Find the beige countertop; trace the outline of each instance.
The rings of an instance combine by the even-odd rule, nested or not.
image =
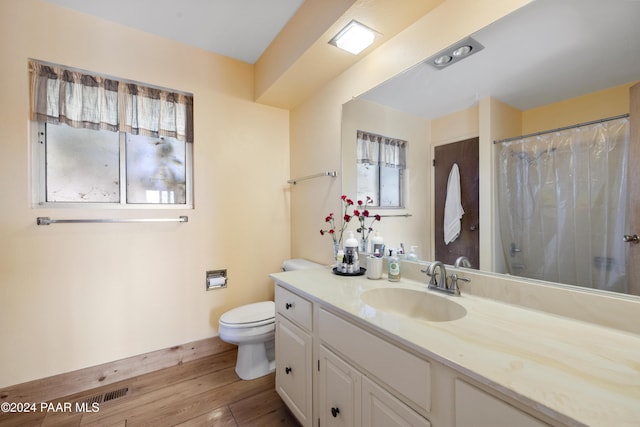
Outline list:
[[[472,295],[450,296],[426,290],[426,283],[406,279],[393,283],[386,280],[368,280],[365,276],[345,277],[334,275],[328,268],[295,271],[271,274],[271,278],[314,301],[329,305],[361,324],[393,339],[529,407],[565,424],[609,427],[618,426],[640,426],[640,336],[635,334]],[[433,293],[438,297],[452,299],[466,309],[467,315],[455,321],[439,322],[423,321],[374,309],[361,301],[361,294],[369,289],[399,287]]]

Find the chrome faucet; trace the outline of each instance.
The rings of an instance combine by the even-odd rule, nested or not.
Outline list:
[[[428,288],[431,289],[447,293],[453,295],[460,295],[460,291],[457,282],[460,280],[469,282],[469,279],[460,277],[455,273],[451,274],[450,279],[447,276],[446,269],[443,263],[439,261],[434,261],[428,266],[426,270],[421,270],[421,272],[426,273],[430,278]],[[440,269],[440,274],[436,274],[436,269]]]
[[[428,286],[431,289],[446,289],[446,269],[443,263],[439,261],[434,261],[428,266],[426,270],[420,270],[427,274],[430,278]],[[440,272],[439,277],[436,273],[436,268],[440,268]]]
[[[471,267],[471,263],[467,257],[465,256],[459,256],[455,261],[454,266],[455,268],[466,267],[464,268],[469,268]]]

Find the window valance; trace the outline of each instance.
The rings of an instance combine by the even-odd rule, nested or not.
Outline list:
[[[126,132],[130,133],[155,137],[165,136],[188,142],[193,142],[193,96],[169,90],[161,89],[59,66],[31,60],[29,64],[30,86],[30,114],[31,120],[56,124],[64,123],[72,127]]]
[[[407,141],[361,131],[357,131],[357,163],[367,163],[373,165],[381,164],[388,167],[406,168],[406,147]]]

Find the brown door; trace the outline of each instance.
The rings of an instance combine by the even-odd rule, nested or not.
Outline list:
[[[435,178],[435,210],[434,214],[435,222],[435,259],[446,264],[453,264],[459,256],[465,256],[470,260],[472,268],[479,269],[479,184],[478,168],[479,156],[479,138],[473,138],[467,140],[435,147],[434,160]],[[450,172],[454,163],[457,163],[460,175],[460,182],[461,202],[464,212],[461,221],[461,231],[459,237],[445,245],[443,228],[445,203],[447,191],[447,185]]]

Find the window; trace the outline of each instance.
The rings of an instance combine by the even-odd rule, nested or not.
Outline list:
[[[369,196],[373,201],[372,206],[391,208],[404,208],[404,173],[406,166],[406,141],[360,131],[357,131],[357,200],[364,200]]]
[[[189,95],[118,80],[30,60],[29,67],[31,86],[31,117],[34,140],[34,203],[41,206],[67,204],[94,204],[100,206],[159,206],[192,207],[193,97]]]

